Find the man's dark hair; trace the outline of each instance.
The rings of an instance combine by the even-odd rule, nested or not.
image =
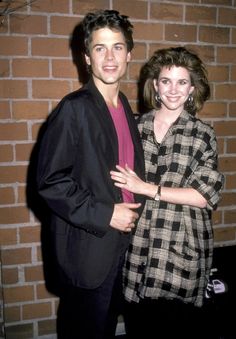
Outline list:
[[[82,22],[84,37],[85,53],[89,56],[89,47],[92,37],[93,31],[103,28],[107,27],[113,30],[122,32],[125,38],[126,43],[128,52],[130,52],[133,48],[134,43],[133,42],[133,29],[132,31],[133,26],[128,19],[128,16],[122,15],[116,10],[100,10],[93,13],[88,13],[84,18]]]

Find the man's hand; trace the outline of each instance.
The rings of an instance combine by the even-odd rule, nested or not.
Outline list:
[[[133,210],[137,209],[142,205],[139,203],[118,203],[120,204],[115,204],[113,214],[111,219],[110,226],[114,228],[123,232],[130,232],[135,226],[135,222],[138,218],[139,217],[138,213]]]

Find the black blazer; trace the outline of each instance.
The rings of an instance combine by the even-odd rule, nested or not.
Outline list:
[[[110,172],[118,162],[118,141],[114,125],[110,114],[102,96],[91,79],[83,88],[66,96],[49,117],[44,135],[41,142],[38,160],[37,177],[38,192],[50,208],[50,222],[53,250],[62,282],[85,288],[96,288],[104,281],[112,265],[117,254],[121,233],[109,226],[115,203],[123,202],[120,189],[115,187],[110,177]],[[144,166],[143,153],[139,134],[134,117],[126,97],[121,92],[119,96],[124,107],[130,129],[135,151],[135,172],[144,179]],[[141,197],[136,196],[136,201],[140,201]]]

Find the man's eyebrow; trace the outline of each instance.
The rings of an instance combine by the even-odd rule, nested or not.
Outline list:
[[[106,46],[106,43],[97,43],[91,47],[94,47],[92,48],[99,46]],[[121,45],[125,46],[127,44],[123,42],[117,42],[113,44],[114,46],[117,45]]]

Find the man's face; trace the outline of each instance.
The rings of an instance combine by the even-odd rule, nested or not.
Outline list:
[[[91,69],[94,80],[97,85],[102,82],[104,84],[114,84],[119,83],[120,79],[125,75],[127,68],[127,64],[131,58],[130,52],[127,51],[127,46],[124,37],[122,33],[118,31],[114,31],[108,28],[102,28],[93,32],[89,50],[91,51],[89,56],[85,56],[87,64],[91,66]]]

